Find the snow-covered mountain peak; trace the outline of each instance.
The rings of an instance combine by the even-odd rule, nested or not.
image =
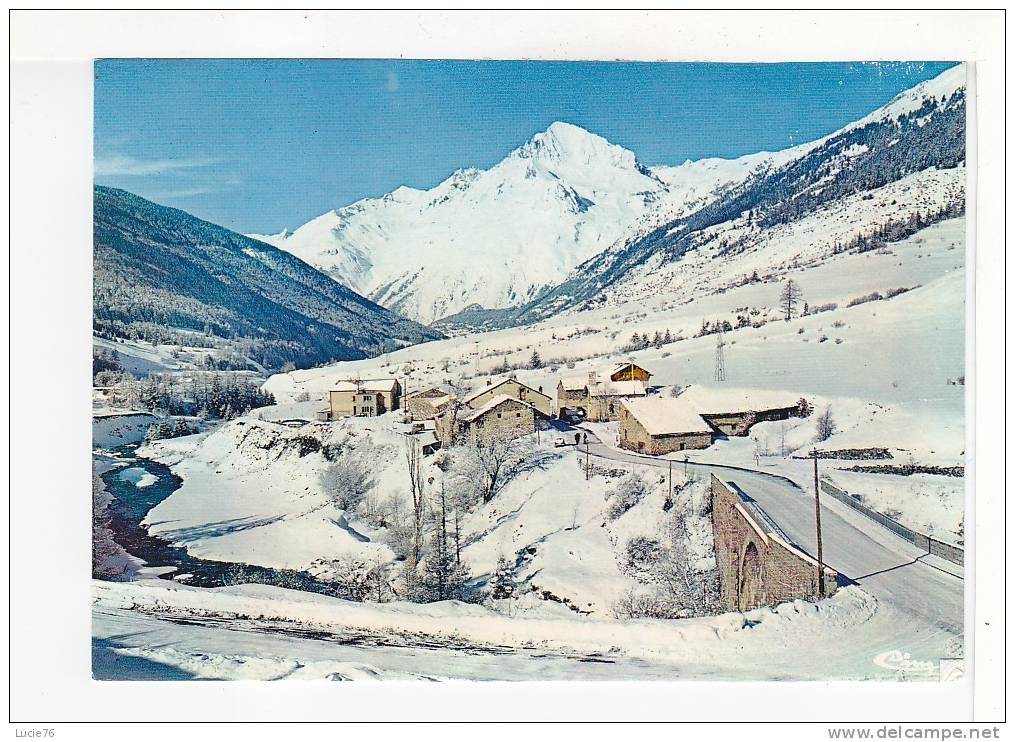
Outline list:
[[[514,151],[511,155],[518,158],[538,160],[551,166],[565,162],[577,165],[607,164],[614,167],[635,167],[637,162],[634,153],[576,125],[558,121],[550,125],[545,131],[537,133],[525,144]]]
[[[731,159],[711,158],[686,162],[676,167],[642,165],[631,151],[573,124],[557,121],[531,138],[489,169],[462,168],[428,191],[401,187],[382,197],[362,200],[312,220],[291,234],[259,238],[291,252],[383,306],[427,324],[475,305],[491,309],[523,306],[549,287],[575,280],[571,273],[597,253],[607,257],[625,252],[628,244],[652,233],[661,225],[690,216],[757,178],[769,177],[835,138],[865,125],[899,118],[927,107],[928,116],[965,83],[965,66],[960,65],[900,95],[869,116],[823,138],[776,152],[760,152]],[[838,167],[872,146],[860,141],[832,153],[838,158],[827,174],[834,181]],[[556,313],[572,305],[575,296],[562,294]]]

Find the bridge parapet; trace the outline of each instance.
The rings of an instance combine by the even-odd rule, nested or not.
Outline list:
[[[712,474],[711,481],[712,521],[722,599],[729,610],[744,611],[763,605],[772,605],[796,599],[812,600],[833,595],[837,588],[837,572],[826,567],[824,571],[824,595],[818,595],[817,561],[795,547],[756,503],[746,498],[736,489]]]

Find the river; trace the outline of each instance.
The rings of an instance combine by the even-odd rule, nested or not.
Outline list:
[[[150,510],[174,493],[182,484],[182,480],[163,464],[137,455],[138,444],[130,444],[97,453],[116,459],[117,465],[100,475],[112,500],[109,509],[114,539],[132,555],[145,561],[149,567],[171,567],[161,577],[201,587],[212,587],[243,583],[261,583],[344,597],[342,591],[332,584],[319,581],[306,573],[239,563],[210,560],[191,556],[185,548],[176,546],[161,538],[150,535],[142,521]]]

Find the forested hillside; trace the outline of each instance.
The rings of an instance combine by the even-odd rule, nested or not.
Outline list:
[[[266,367],[277,369],[290,362],[303,367],[330,361],[358,359],[441,336],[438,332],[402,318],[357,294],[288,253],[177,210],[164,207],[122,190],[96,186],[94,193],[94,330],[102,337],[142,339],[150,342],[196,345],[195,338],[204,337],[206,344],[231,348]]]

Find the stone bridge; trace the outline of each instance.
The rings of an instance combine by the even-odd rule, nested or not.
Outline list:
[[[722,599],[728,610],[745,611],[763,605],[772,605],[796,599],[813,600],[833,594],[837,588],[837,572],[826,567],[824,571],[824,596],[818,596],[817,561],[795,547],[766,513],[733,484],[723,482],[712,473],[711,481],[712,521]]]

